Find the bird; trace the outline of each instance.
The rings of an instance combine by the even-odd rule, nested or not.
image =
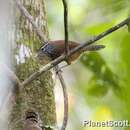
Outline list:
[[[52,41],[44,42],[42,46],[39,49],[37,53],[37,57],[41,60],[45,59],[45,56],[47,60],[48,58],[48,61],[54,60],[60,56],[64,54],[65,54],[65,41],[63,40],[56,40]],[[103,48],[105,48],[105,46],[103,45],[89,45],[80,50],[69,56],[68,57],[66,60],[66,61],[69,65],[79,57],[83,52],[90,51],[95,51],[99,50]],[[69,51],[70,51],[76,47],[80,45],[80,43],[73,41],[68,41],[68,45]]]

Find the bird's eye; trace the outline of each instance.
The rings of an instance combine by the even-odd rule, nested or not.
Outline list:
[[[49,45],[47,44],[46,44],[42,46],[41,50],[44,51],[45,51],[47,46]]]
[[[43,51],[46,49],[43,47],[40,49]]]

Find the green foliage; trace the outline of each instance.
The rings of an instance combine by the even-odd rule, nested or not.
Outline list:
[[[73,86],[74,90],[76,89],[85,100],[88,107],[93,106],[91,107],[94,112],[96,107],[101,106],[105,104],[112,113],[112,118],[123,119],[130,119],[130,93],[129,95],[130,89],[130,61],[129,57],[130,45],[130,34],[127,33],[130,31],[130,24],[122,28],[108,36],[99,41],[107,47],[100,52],[92,52],[83,54],[80,59],[81,64],[75,65],[77,67],[73,71],[76,81],[75,86]],[[83,42],[89,37],[91,37],[100,33],[113,26],[129,16],[130,4],[130,0],[77,0],[73,1],[69,0],[69,35],[71,40],[75,40]],[[59,23],[63,23],[60,16],[62,16],[61,7],[57,9],[57,6],[51,6],[52,14],[48,16],[50,22],[51,20],[50,28],[54,28],[55,31],[59,26],[58,34],[56,30],[51,36],[53,40],[60,37],[63,36],[63,29]],[[56,20],[53,14],[54,8],[56,12],[58,9],[58,16]],[[115,128],[112,129],[115,130]],[[59,3],[54,3],[57,4]]]
[[[109,85],[110,86],[112,86],[116,88],[117,89],[119,89],[119,86],[117,82],[118,82],[117,77],[110,69],[107,65],[107,64],[104,60],[99,54],[100,53],[95,52],[94,53],[84,54],[81,58],[81,62],[88,68],[92,71],[96,78],[96,79],[100,80],[105,83]]]
[[[128,25],[128,30],[130,33],[130,22]]]
[[[105,22],[103,23],[96,24],[92,26],[90,26],[84,29],[88,32],[86,33],[88,33],[92,35],[96,35],[100,33],[101,32],[102,32],[108,28],[112,27],[114,22],[113,23],[107,22],[109,23]]]
[[[87,94],[91,96],[98,97],[102,97],[106,95],[108,91],[108,86],[105,86],[105,82],[102,81],[97,79],[98,78],[94,75],[90,80],[88,83],[89,85],[87,89]]]

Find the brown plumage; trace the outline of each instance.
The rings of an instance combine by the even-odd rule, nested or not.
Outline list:
[[[45,54],[47,56],[52,60],[53,60],[57,58],[63,54],[65,53],[65,49],[64,40],[57,40],[55,41],[50,41],[46,43],[44,43],[44,45],[40,48],[38,52],[38,56],[40,59],[44,58]],[[105,47],[104,45],[90,45],[73,54],[69,56],[67,60],[66,60],[68,64],[71,64],[71,62],[76,60],[80,55],[82,53],[85,51],[96,51],[101,49]],[[80,45],[81,44],[74,41],[69,41],[68,43],[69,47],[69,50],[71,50],[76,47]]]

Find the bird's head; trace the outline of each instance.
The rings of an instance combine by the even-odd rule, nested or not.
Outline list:
[[[49,63],[47,62],[51,61],[51,60],[48,50],[49,52],[48,45],[50,43],[44,43],[44,45],[40,47],[38,51],[37,52],[36,56],[34,57],[38,58],[38,61],[39,59],[42,63],[43,65],[43,62]]]

